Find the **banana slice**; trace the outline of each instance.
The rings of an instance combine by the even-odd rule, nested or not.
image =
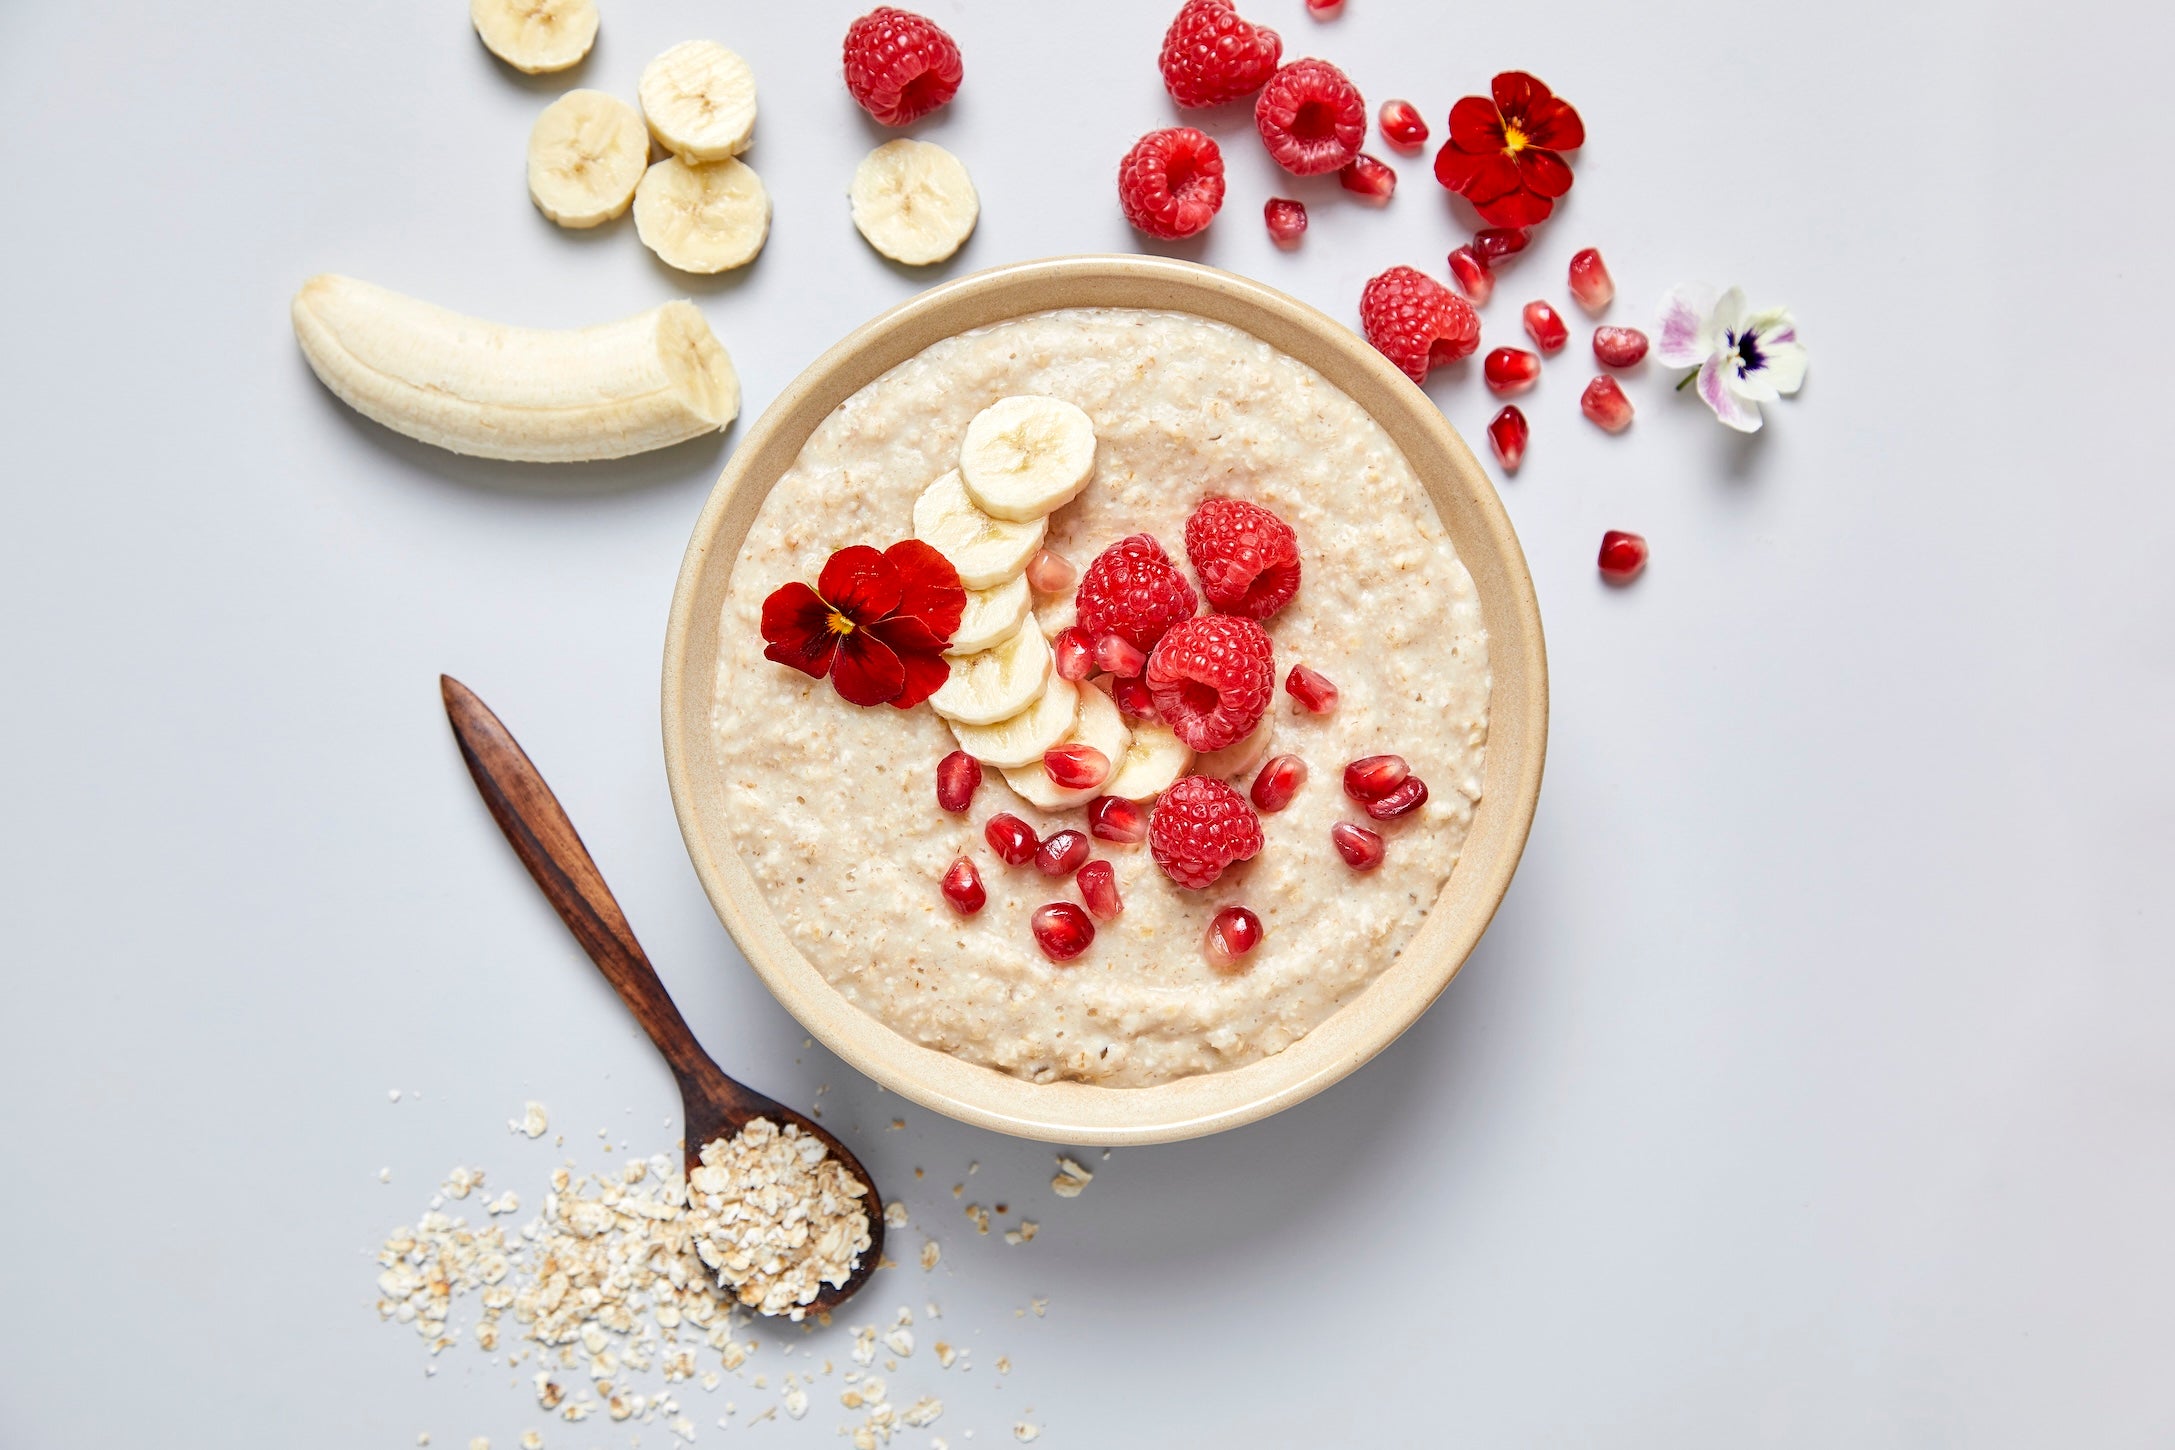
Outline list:
[[[1219,750],[1200,755],[1195,766],[1195,773],[1229,780],[1255,770],[1268,756],[1274,721],[1274,709],[1266,712],[1253,731],[1241,739]]]
[[[983,726],[1007,719],[1032,706],[1052,672],[1052,651],[1037,629],[1023,626],[1001,644],[972,655],[947,657],[951,677],[929,700],[936,713],[953,722]]]
[[[968,591],[965,611],[946,653],[963,655],[989,648],[1015,633],[1027,618],[1030,605],[1030,590],[1024,573],[1005,583],[986,589]]]
[[[1195,754],[1167,725],[1153,721],[1139,721],[1132,724],[1129,746],[1122,760],[1117,761],[1112,777],[1103,787],[1103,793],[1144,802],[1162,793],[1189,770]]]
[[[515,328],[469,317],[353,279],[326,273],[303,284],[290,309],[298,341],[318,378],[347,405],[393,430],[453,452],[489,458],[553,462],[616,458],[667,446],[725,427],[739,412],[739,385],[730,361],[695,305],[680,300],[618,322],[565,332]]]
[[[634,216],[640,240],[670,266],[689,273],[713,274],[746,264],[758,254],[767,238],[772,209],[768,194],[756,172],[736,159],[693,165],[674,155],[647,168],[634,194]]]
[[[1042,543],[1048,525],[1045,518],[1022,523],[995,519],[980,510],[969,498],[957,469],[941,476],[916,499],[912,513],[914,536],[939,550],[953,564],[966,588],[984,589],[1007,582],[1020,573]]]
[[[961,448],[959,470],[969,496],[986,514],[1018,522],[1041,517],[1071,501],[1086,485],[1093,473],[1096,440],[1092,424],[1083,410],[1068,401],[1050,397],[1024,395],[1005,398],[982,410],[969,424]]]
[[[1053,673],[1047,679],[1043,692],[1027,710],[990,725],[950,724],[960,748],[984,764],[998,769],[1039,764],[1045,751],[1065,739],[1072,730],[1078,712],[1081,687]]]
[[[1087,744],[1102,752],[1115,768],[1128,752],[1130,733],[1117,707],[1102,689],[1090,683],[1078,686],[1079,701],[1077,717],[1065,740]],[[1108,783],[1083,789],[1065,789],[1052,780],[1038,759],[1035,763],[1003,770],[1004,777],[1012,789],[1032,804],[1048,812],[1076,807],[1108,792]]]
[[[546,217],[565,228],[592,228],[625,213],[645,172],[650,141],[637,112],[616,97],[598,91],[579,89],[568,92],[542,110],[531,132],[527,150],[527,180],[532,199]]]
[[[513,67],[530,75],[560,71],[578,64],[590,50],[598,30],[599,14],[591,0],[470,0],[471,21],[488,50]]]
[[[1072,627],[1077,621],[1076,594],[1069,593],[1061,597],[1050,599],[1037,605],[1036,614],[1038,625],[1046,637],[1053,638],[1064,629]]]
[[[696,40],[676,45],[652,60],[639,77],[638,96],[650,129],[661,145],[683,159],[700,162],[721,160],[738,155],[750,144],[758,105],[753,71],[739,55],[714,41]]]
[[[965,167],[954,155],[933,143],[899,138],[877,147],[858,165],[849,190],[854,223],[869,244],[886,257],[908,265],[930,265],[951,257],[973,232],[979,215],[979,201]]]

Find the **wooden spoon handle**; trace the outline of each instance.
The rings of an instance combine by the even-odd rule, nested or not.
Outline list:
[[[683,1081],[714,1082],[723,1076],[701,1049],[646,956],[567,815],[529,758],[495,715],[471,690],[449,676],[440,676],[444,705],[468,768],[486,804],[515,851],[554,908]]]

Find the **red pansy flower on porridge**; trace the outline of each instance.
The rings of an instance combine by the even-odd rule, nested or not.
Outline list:
[[[924,701],[945,683],[950,673],[942,653],[960,624],[966,596],[954,566],[931,545],[909,539],[882,551],[859,544],[834,552],[813,588],[799,580],[783,585],[766,598],[760,615],[765,657],[819,679],[828,676],[841,696],[860,707],[887,703],[903,710]]]
[[[1449,115],[1449,137],[1434,163],[1437,180],[1446,188],[1465,197],[1493,228],[1535,226],[1550,216],[1555,200],[1569,191],[1574,177],[1559,152],[1579,149],[1584,143],[1583,124],[1576,111],[1532,75],[1513,71],[1494,76],[1489,97],[1471,96],[1456,102]]]

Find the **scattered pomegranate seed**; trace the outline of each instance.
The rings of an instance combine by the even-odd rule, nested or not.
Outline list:
[[[1476,253],[1485,261],[1491,264],[1527,249],[1531,236],[1524,227],[1485,228],[1474,235],[1472,246]]]
[[[1109,633],[1096,643],[1093,653],[1093,662],[1096,668],[1124,678],[1140,677],[1146,668],[1147,657],[1141,650],[1119,635]]]
[[[1272,240],[1280,246],[1289,247],[1297,244],[1307,229],[1308,217],[1305,206],[1300,201],[1284,198],[1271,198],[1264,205],[1265,223]]]
[[[1336,710],[1339,700],[1339,693],[1336,686],[1323,674],[1304,665],[1295,665],[1287,677],[1284,688],[1307,710],[1315,715],[1328,715]]]
[[[1645,334],[1637,329],[1621,327],[1602,327],[1595,330],[1592,341],[1593,349],[1598,360],[1609,367],[1626,368],[1636,365],[1648,353],[1649,341]]]
[[[1552,355],[1563,348],[1568,341],[1569,329],[1561,316],[1548,302],[1537,300],[1527,304],[1522,313],[1525,329],[1544,355]]]
[[[1078,904],[1059,901],[1040,906],[1032,914],[1030,920],[1031,931],[1044,954],[1054,962],[1068,961],[1078,956],[1092,944],[1095,934],[1094,924]]]
[[[1306,7],[1310,15],[1317,20],[1329,20],[1341,14],[1345,0],[1306,0]]]
[[[1536,384],[1540,374],[1540,361],[1537,355],[1526,350],[1505,347],[1492,350],[1485,358],[1483,368],[1485,380],[1490,390],[1500,395],[1522,392]]]
[[[1378,159],[1362,153],[1339,170],[1339,180],[1344,189],[1376,201],[1388,201],[1394,192],[1398,177],[1393,169]]]
[[[1266,762],[1252,784],[1250,795],[1254,806],[1263,813],[1279,812],[1289,804],[1305,781],[1308,773],[1305,761],[1295,754],[1280,754]]]
[[[1025,572],[1032,590],[1045,595],[1059,594],[1073,587],[1077,577],[1077,569],[1066,557],[1046,548],[1038,551],[1027,564]]]
[[[1083,633],[1075,626],[1070,626],[1058,632],[1051,642],[1055,669],[1061,678],[1077,683],[1086,679],[1093,673],[1092,653]]]
[[[1107,860],[1091,860],[1081,867],[1076,875],[1076,884],[1089,913],[1097,920],[1108,923],[1123,912],[1123,904],[1117,888],[1114,867]]]
[[[1047,876],[1060,877],[1070,875],[1087,861],[1091,848],[1088,837],[1080,831],[1068,829],[1056,832],[1042,842],[1033,857],[1036,869]]]
[[[1365,802],[1363,807],[1369,816],[1378,820],[1389,820],[1408,814],[1426,802],[1430,793],[1423,780],[1417,776],[1407,776],[1397,787],[1379,798]]]
[[[1488,424],[1487,433],[1492,448],[1506,471],[1515,472],[1519,467],[1529,439],[1529,425],[1522,411],[1514,405],[1506,405]]]
[[[1393,98],[1382,105],[1379,115],[1379,126],[1384,139],[1393,146],[1406,150],[1414,150],[1424,145],[1429,136],[1429,129],[1417,109],[1409,102]]]
[[[1611,583],[1620,585],[1630,582],[1644,569],[1649,557],[1649,545],[1641,534],[1609,529],[1604,535],[1599,552],[1598,565],[1603,578]]]
[[[1090,833],[1098,839],[1123,844],[1137,844],[1146,838],[1148,827],[1147,813],[1139,803],[1122,797],[1102,796],[1090,803],[1087,811]]]
[[[1366,803],[1381,799],[1399,787],[1410,776],[1409,766],[1402,756],[1391,754],[1381,754],[1357,759],[1348,764],[1344,773],[1344,787],[1346,794],[1356,801]]]
[[[944,757],[939,763],[936,774],[936,788],[938,804],[942,810],[953,813],[966,812],[983,778],[981,763],[962,750],[955,750]]]
[[[1259,944],[1264,933],[1259,917],[1246,908],[1233,906],[1221,909],[1211,921],[1204,938],[1204,949],[1213,967],[1220,973],[1231,974],[1244,970],[1244,960]]]
[[[969,858],[962,856],[953,861],[941,879],[941,891],[948,903],[963,916],[971,916],[980,911],[986,902],[986,894],[978,870]]]
[[[1591,420],[1608,432],[1619,433],[1631,424],[1633,417],[1633,406],[1613,377],[1602,375],[1594,378],[1583,391],[1580,402],[1582,412]]]
[[[1588,313],[1598,313],[1609,305],[1615,294],[1615,284],[1597,249],[1587,248],[1575,254],[1569,263],[1569,286],[1573,296]]]
[[[986,842],[1007,865],[1020,866],[1033,858],[1040,843],[1036,832],[1022,820],[1008,813],[1001,813],[989,819],[984,832]]]
[[[1117,680],[1112,689],[1112,696],[1122,715],[1134,720],[1155,721],[1160,718],[1154,705],[1153,694],[1143,678],[1126,678]]]
[[[1111,764],[1107,756],[1097,748],[1080,742],[1068,742],[1049,748],[1043,755],[1043,770],[1056,785],[1067,790],[1085,790],[1100,786],[1110,776]]]
[[[1332,825],[1330,833],[1333,844],[1348,866],[1359,872],[1371,871],[1380,865],[1386,853],[1383,839],[1379,834],[1351,823],[1340,822]]]
[[[1469,246],[1459,246],[1448,255],[1448,266],[1454,278],[1474,305],[1484,305],[1492,294],[1494,280],[1492,272],[1486,263]]]

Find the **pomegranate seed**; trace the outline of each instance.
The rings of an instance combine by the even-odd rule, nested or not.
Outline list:
[[[1085,790],[1100,786],[1110,775],[1111,765],[1107,756],[1095,747],[1080,742],[1068,742],[1045,750],[1043,761],[1044,771],[1054,783],[1065,790]]]
[[[1295,665],[1287,677],[1285,684],[1287,691],[1311,714],[1326,715],[1335,711],[1339,701],[1339,693],[1336,686],[1325,675],[1304,665]]]
[[[1472,244],[1474,250],[1483,260],[1491,264],[1525,250],[1530,240],[1530,233],[1524,228],[1507,227],[1483,229],[1475,234]]]
[[[1344,787],[1346,794],[1356,801],[1366,803],[1381,799],[1397,789],[1409,776],[1409,766],[1403,757],[1392,753],[1361,758],[1349,763],[1344,772]]]
[[[1078,956],[1092,944],[1095,934],[1094,924],[1082,908],[1072,903],[1059,901],[1040,906],[1032,914],[1030,920],[1031,931],[1044,954],[1054,962],[1068,961]]]
[[[1119,635],[1111,634],[1103,637],[1094,647],[1093,662],[1096,668],[1123,678],[1134,678],[1143,674],[1146,664],[1146,654]]]
[[[1615,284],[1597,249],[1587,248],[1575,254],[1569,263],[1569,286],[1573,296],[1588,313],[1598,313],[1609,305],[1615,294]]]
[[[1092,846],[1086,835],[1076,830],[1068,829],[1056,832],[1042,842],[1033,857],[1037,870],[1046,876],[1059,877],[1070,875],[1087,861]]]
[[[1598,565],[1603,578],[1611,584],[1627,584],[1642,571],[1649,559],[1649,545],[1642,535],[1625,531],[1609,530],[1604,534],[1598,557]]]
[[[1090,803],[1087,813],[1090,833],[1098,839],[1123,844],[1137,844],[1146,838],[1148,826],[1147,813],[1139,803],[1122,797],[1102,796]]]
[[[1522,411],[1514,405],[1506,405],[1489,423],[1487,433],[1492,448],[1506,471],[1515,472],[1521,463],[1529,438],[1529,425]]]
[[[1621,327],[1602,327],[1595,330],[1592,343],[1596,358],[1608,367],[1627,368],[1635,365],[1648,353],[1649,341],[1645,334],[1637,329]]]
[[[1262,768],[1252,784],[1250,795],[1254,806],[1263,813],[1279,812],[1289,804],[1305,781],[1308,773],[1305,761],[1295,754],[1283,754],[1271,758]]]
[[[1379,834],[1351,823],[1339,822],[1332,826],[1330,833],[1333,844],[1348,866],[1359,872],[1371,871],[1381,864],[1385,855],[1384,840]]]
[[[1122,914],[1123,904],[1118,891],[1113,864],[1105,860],[1088,861],[1078,870],[1076,884],[1089,913],[1098,921],[1107,922]]]
[[[1424,145],[1429,135],[1429,129],[1416,108],[1407,101],[1395,99],[1384,102],[1379,113],[1379,126],[1384,139],[1393,146],[1407,150],[1414,150]]]
[[[1221,909],[1212,920],[1205,935],[1204,949],[1212,965],[1218,972],[1229,975],[1244,970],[1244,960],[1260,943],[1264,932],[1259,918],[1247,908],[1233,906]]]
[[[1264,205],[1265,222],[1271,239],[1280,246],[1289,247],[1297,244],[1307,229],[1308,217],[1305,206],[1300,201],[1284,198],[1271,198]]]
[[[984,777],[980,762],[962,750],[955,750],[940,760],[936,773],[936,788],[937,802],[942,810],[952,813],[965,813]]]
[[[1489,266],[1468,246],[1459,246],[1448,255],[1448,266],[1458,284],[1475,305],[1484,305],[1492,294],[1494,279]]]
[[[1425,803],[1429,795],[1428,789],[1421,777],[1409,776],[1388,794],[1363,804],[1368,816],[1378,820],[1390,820],[1409,813]]]
[[[1062,555],[1046,548],[1038,551],[1027,564],[1025,571],[1032,590],[1045,595],[1059,594],[1073,587],[1077,577],[1077,570],[1071,562]]]
[[[1055,669],[1059,676],[1069,681],[1077,682],[1086,680],[1093,671],[1092,654],[1085,637],[1077,627],[1068,627],[1058,632],[1051,642]]]
[[[1608,432],[1619,433],[1631,424],[1633,417],[1633,406],[1613,377],[1602,375],[1594,378],[1583,391],[1580,402],[1581,409],[1587,417]]]
[[[1485,358],[1483,370],[1486,383],[1490,390],[1500,395],[1522,392],[1536,384],[1540,374],[1540,360],[1534,353],[1520,349],[1504,347],[1492,350]]]
[[[1341,13],[1345,0],[1306,0],[1306,7],[1310,15],[1317,20],[1326,20],[1334,18]]]
[[[1035,831],[1023,821],[1008,813],[1001,813],[989,819],[984,832],[986,842],[1007,865],[1020,866],[1033,858],[1040,843]]]
[[[1124,678],[1117,680],[1112,689],[1112,696],[1122,715],[1135,720],[1154,721],[1159,719],[1152,693],[1143,678]]]
[[[978,870],[970,859],[963,856],[953,861],[941,880],[941,891],[948,903],[962,915],[971,916],[980,911],[986,902],[986,894]]]
[[[1527,304],[1523,310],[1524,328],[1544,355],[1553,355],[1567,344],[1569,333],[1568,326],[1552,306],[1544,301],[1537,300]]]
[[[1339,182],[1345,189],[1373,200],[1386,202],[1394,192],[1398,177],[1393,169],[1378,159],[1363,153],[1356,157],[1339,171]]]

